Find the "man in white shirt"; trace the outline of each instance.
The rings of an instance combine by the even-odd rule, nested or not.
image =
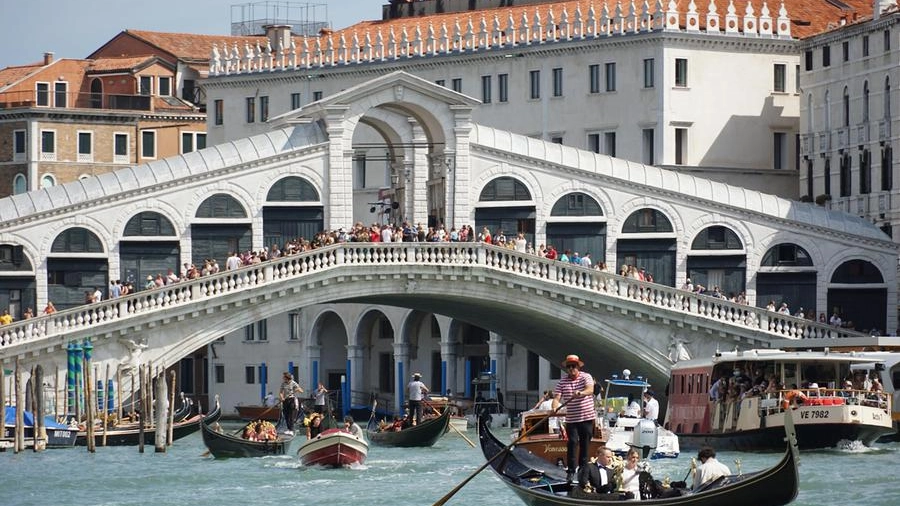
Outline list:
[[[701,463],[694,476],[693,491],[705,484],[714,481],[723,476],[727,476],[731,474],[730,470],[727,466],[716,459],[716,453],[714,449],[710,447],[702,447],[698,453],[698,459]]]
[[[655,422],[657,421],[659,413],[659,403],[655,398],[652,390],[646,390],[643,395],[645,404],[644,409],[644,417]]]

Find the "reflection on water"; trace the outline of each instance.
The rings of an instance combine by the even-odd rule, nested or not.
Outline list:
[[[199,433],[178,441],[166,454],[155,454],[150,446],[143,455],[134,447],[99,447],[94,455],[81,448],[47,451],[43,453],[0,453],[0,497],[6,506],[45,504],[63,495],[67,506],[90,505],[132,505],[189,503],[193,506],[231,504],[354,505],[389,504],[393,506],[432,505],[484,463],[479,449],[473,449],[451,431],[431,449],[371,447],[366,464],[351,469],[303,468],[295,456],[301,442],[295,441],[288,455],[246,459],[216,460],[206,455]],[[855,505],[894,506],[900,503],[900,492],[892,482],[900,464],[900,444],[894,443],[867,448],[851,443],[844,448],[801,453],[801,492],[795,506]],[[486,469],[453,496],[448,505],[519,505],[523,504]],[[721,452],[718,459],[736,471],[734,459],[740,459],[743,472],[752,472],[775,463],[781,455]],[[653,461],[650,468],[658,479],[683,480],[689,467],[691,453],[685,452],[677,459]],[[509,429],[500,429],[502,439],[508,440]],[[473,441],[476,435],[471,429],[467,434]]]

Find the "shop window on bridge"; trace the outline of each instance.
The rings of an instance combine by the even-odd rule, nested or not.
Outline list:
[[[633,265],[638,269],[642,268],[653,277],[653,282],[674,287],[676,274],[676,262],[677,244],[672,223],[660,210],[644,208],[635,211],[630,214],[623,224],[622,234],[615,245],[618,265],[614,266],[617,273],[623,265]],[[634,234],[643,234],[638,237]]]
[[[302,177],[291,176],[282,179],[276,182],[270,189],[267,195],[267,201],[272,202],[319,202],[320,198],[319,194],[315,187],[308,181]]]
[[[769,248],[763,257],[760,266],[760,270],[757,274],[757,307],[766,307],[771,300],[778,307],[783,302],[787,303],[793,314],[797,313],[802,307],[805,317],[810,318],[817,316],[816,294],[817,272],[813,269],[813,263],[807,251],[798,245],[790,243],[781,243]]]
[[[732,298],[745,291],[746,273],[746,254],[742,253],[743,246],[742,242],[735,232],[727,227],[721,226],[710,226],[698,233],[692,243],[692,251],[702,251],[702,254],[688,256],[687,267],[687,277],[691,279],[694,285],[701,285],[706,289],[705,294],[712,295],[717,286],[722,295],[728,298]]]
[[[102,244],[98,236],[86,229],[82,228],[71,228],[60,233],[54,240],[51,246],[51,253],[103,253],[104,251]]]
[[[151,211],[147,211],[139,213],[131,218],[126,225],[122,235],[126,236],[176,236],[175,229],[171,221],[159,213]]]
[[[33,269],[31,262],[24,253],[24,249],[21,245],[0,244],[0,271],[32,271]]]
[[[482,202],[503,201],[513,201],[532,200],[532,196],[526,186],[520,181],[511,177],[499,177],[489,182],[483,189],[478,200]]]
[[[835,313],[840,316],[844,326],[865,333],[877,333],[884,336],[886,332],[887,300],[887,286],[884,282],[884,278],[878,267],[868,261],[860,259],[854,259],[842,263],[831,276],[831,284],[837,286],[829,286],[827,296],[829,313]]]
[[[580,192],[573,192],[558,199],[551,210],[551,221],[555,218],[567,218],[567,221],[552,221],[547,223],[547,244],[553,245],[559,252],[569,251],[579,253],[582,257],[589,253],[593,263],[605,262],[606,238],[606,224],[600,204],[591,196]],[[571,221],[574,217],[578,221]]]
[[[691,250],[714,250],[743,249],[743,244],[735,232],[728,228],[723,226],[711,226],[701,231],[693,241]]]
[[[196,213],[196,218],[247,218],[247,213],[243,205],[233,197],[226,194],[216,194],[206,199],[199,207]]]

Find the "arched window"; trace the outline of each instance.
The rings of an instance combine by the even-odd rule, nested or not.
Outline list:
[[[885,80],[884,97],[884,104],[883,117],[887,119],[892,116],[891,111],[891,92],[890,77],[886,76]]]
[[[826,90],[824,100],[824,130],[828,132],[831,128],[830,90]]]
[[[761,266],[769,267],[786,266],[811,267],[813,263],[807,251],[798,245],[790,243],[781,243],[770,248],[763,257],[761,262]]]
[[[850,284],[883,283],[883,277],[880,271],[875,265],[868,261],[857,259],[845,262],[838,267],[833,274],[831,279],[831,283]]]
[[[23,174],[19,173],[20,174],[16,174],[13,180],[13,194],[19,194],[27,192],[27,179]]]
[[[53,241],[51,248],[51,253],[103,253],[104,249],[102,243],[97,235],[87,229],[79,227],[74,227],[61,232]]]
[[[843,90],[842,103],[842,126],[849,126],[850,122],[850,103],[849,90],[846,85]]]
[[[743,249],[743,244],[735,232],[728,228],[723,226],[711,226],[701,231],[695,238],[690,249],[697,250],[714,250]]]
[[[42,189],[49,188],[55,186],[55,177],[50,174],[46,174],[41,177],[40,184]]]
[[[499,177],[489,182],[482,191],[479,200],[483,202],[490,201],[525,201],[532,200],[531,195],[526,186],[520,181],[511,177]]]
[[[199,207],[196,214],[196,218],[247,218],[247,213],[243,206],[232,196],[225,194],[216,194],[206,199]]]
[[[869,121],[869,87],[867,79],[863,86],[863,116],[862,120],[864,123]]]
[[[173,224],[164,216],[159,213],[151,211],[145,211],[137,214],[130,219],[126,225],[123,234],[125,236],[176,236]]]
[[[592,216],[603,216],[603,212],[601,207],[597,201],[591,196],[581,192],[574,192],[566,195],[557,200],[551,211],[551,216],[579,217]]]
[[[100,78],[96,78],[91,81],[90,88],[90,104],[91,108],[102,108],[102,81]]]
[[[624,222],[622,232],[625,233],[670,233],[674,230],[670,220],[661,212],[655,209],[647,208],[643,208],[632,213]]]
[[[278,181],[272,186],[267,195],[267,201],[272,202],[318,202],[320,198],[319,194],[315,188],[310,182],[303,178],[294,176],[289,176]]]

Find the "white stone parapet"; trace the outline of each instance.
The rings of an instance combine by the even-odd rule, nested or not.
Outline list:
[[[146,322],[148,317],[162,322],[173,318],[173,314],[188,311],[199,303],[233,300],[235,293],[272,284],[273,290],[282,289],[285,281],[332,270],[335,278],[342,276],[341,267],[366,265],[376,277],[379,267],[434,266],[436,275],[445,267],[477,267],[544,283],[542,289],[552,293],[554,288],[583,290],[587,300],[597,293],[621,308],[639,307],[642,313],[674,316],[678,314],[694,316],[698,328],[729,328],[738,335],[788,339],[860,337],[861,333],[766,310],[601,271],[481,243],[460,242],[414,243],[343,243],[191,280],[185,280],[169,285],[17,322],[0,327],[0,357],[9,357],[24,350],[50,349],[64,345],[75,335],[106,335],[129,328],[138,318]]]
[[[441,17],[441,26],[434,27],[434,19],[427,17],[410,33],[405,24],[398,35],[392,25],[386,33],[382,28],[352,32],[352,41],[347,41],[349,29],[313,38],[303,37],[299,46],[293,39],[289,47],[252,47],[245,43],[243,51],[234,42],[230,50],[226,41],[221,48],[214,44],[210,52],[209,75],[216,76],[289,70],[310,69],[383,62],[389,60],[435,57],[469,52],[508,50],[515,47],[600,39],[661,31],[724,35],[740,37],[791,39],[790,20],[783,1],[778,10],[778,18],[773,22],[767,0],[748,1],[743,17],[737,14],[733,0],[728,2],[724,31],[719,20],[715,0],[708,0],[704,27],[694,0],[690,2],[685,12],[680,12],[675,1],[656,1],[652,13],[646,0],[639,7],[632,1],[624,6],[618,1],[610,8],[607,1],[592,1],[585,17],[579,5],[571,14],[563,4],[560,13],[553,10],[554,5],[534,7],[531,16],[524,9],[520,20],[513,19],[512,10],[505,19],[496,14],[491,20],[482,16],[474,21],[470,14],[463,26],[458,20],[467,14],[460,13],[451,27]]]

